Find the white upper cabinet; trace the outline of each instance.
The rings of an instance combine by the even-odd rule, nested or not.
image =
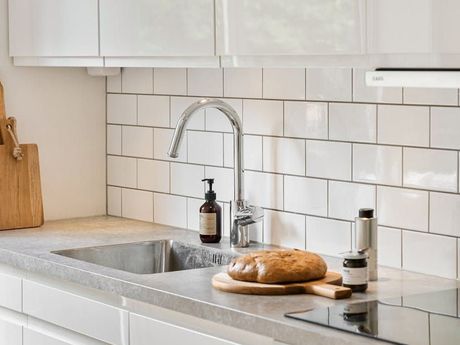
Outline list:
[[[98,29],[98,0],[9,0],[9,28],[10,56],[19,57],[94,57],[99,55]]]
[[[211,56],[215,56],[214,37],[214,0],[100,0],[100,33],[101,55],[109,57],[163,57],[167,56],[176,57]]]
[[[368,31],[368,53],[373,54],[445,54],[460,53],[460,42],[459,38],[460,28],[460,1],[452,0],[368,0],[367,13]]]
[[[292,0],[288,1],[270,0],[216,0],[217,44],[217,54],[227,56],[239,56],[332,55],[338,55],[361,54],[365,52],[365,19],[366,13],[364,0]]]

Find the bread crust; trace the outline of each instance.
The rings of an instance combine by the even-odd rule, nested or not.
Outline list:
[[[274,283],[301,282],[319,279],[323,278],[327,271],[327,265],[323,259],[318,255],[314,253],[295,249],[291,250],[272,250],[258,251],[233,259],[228,268],[228,273],[230,277],[236,280],[263,283]]]

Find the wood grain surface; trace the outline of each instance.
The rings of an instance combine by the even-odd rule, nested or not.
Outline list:
[[[212,284],[215,288],[226,292],[242,294],[265,295],[309,294],[313,294],[334,299],[348,298],[352,294],[351,289],[340,286],[342,282],[342,277],[339,273],[328,271],[323,279],[315,280],[306,282],[282,284],[265,284],[254,282],[249,282],[234,280],[226,273],[222,272],[213,276],[212,280]]]
[[[0,230],[12,229],[41,226],[44,222],[40,175],[38,147],[34,144],[24,144],[20,145],[24,156],[22,160],[16,160],[12,154],[14,146],[14,142],[7,130],[7,125],[13,123],[6,117],[3,88],[0,82],[0,194]]]

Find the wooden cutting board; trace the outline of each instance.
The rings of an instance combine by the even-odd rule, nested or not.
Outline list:
[[[213,275],[212,282],[213,287],[222,291],[241,294],[266,295],[308,294],[313,294],[334,299],[341,299],[350,297],[352,293],[350,288],[340,286],[342,282],[342,277],[339,273],[328,271],[323,279],[316,280],[300,283],[278,284],[265,284],[261,283],[240,281],[232,279],[228,274],[224,272]]]
[[[15,144],[7,129],[7,125],[15,124],[12,119],[7,119],[5,111],[3,87],[0,82],[0,230],[14,229],[41,226],[44,221],[40,176],[38,147],[34,144],[20,144],[23,155],[22,160],[17,160],[12,154]]]

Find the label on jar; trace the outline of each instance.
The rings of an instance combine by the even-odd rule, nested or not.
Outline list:
[[[200,213],[200,223],[199,227],[200,231],[199,230],[200,234],[205,235],[216,235],[217,231],[216,230],[217,220],[216,222],[217,216],[216,218],[217,214],[215,213]]]
[[[349,268],[343,267],[342,270],[343,280],[343,284],[350,285],[362,285],[367,283],[368,281],[368,272],[367,267],[357,268]]]

